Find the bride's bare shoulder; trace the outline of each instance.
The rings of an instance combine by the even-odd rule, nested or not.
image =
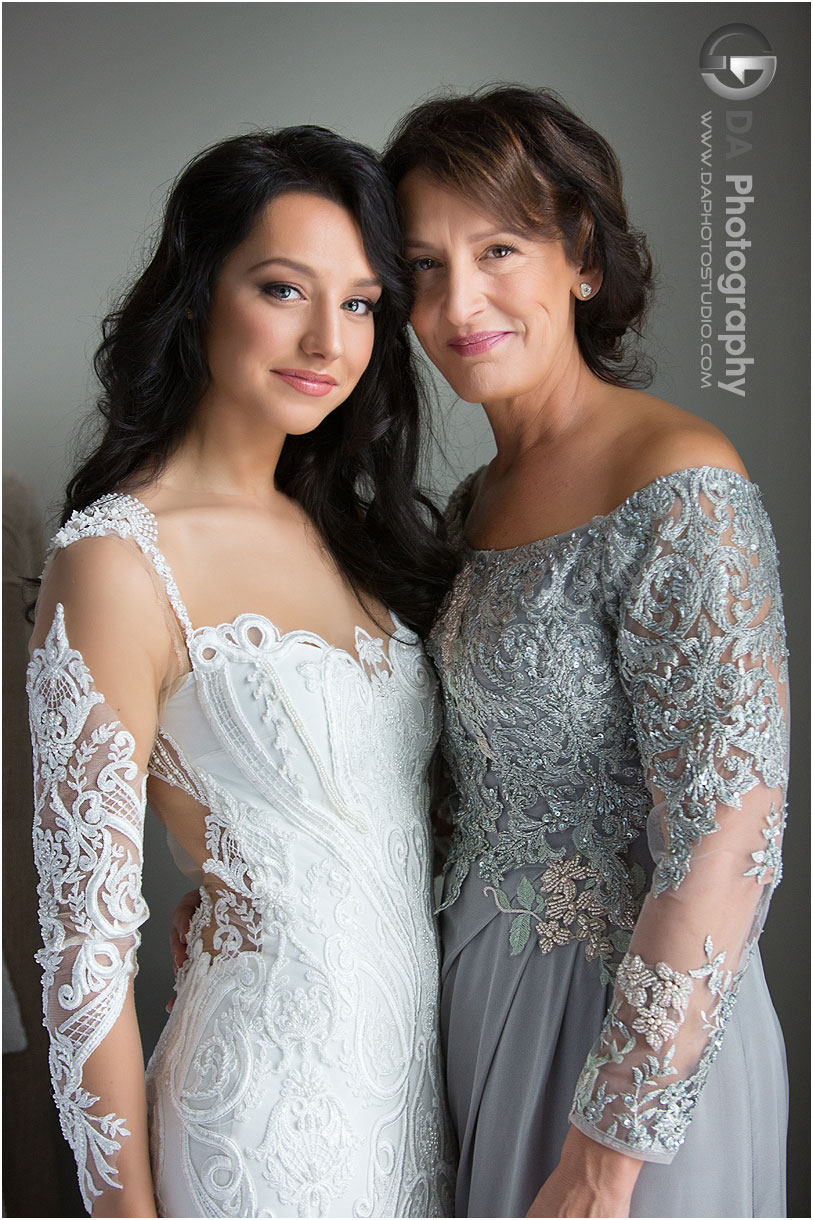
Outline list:
[[[165,652],[166,624],[156,592],[152,564],[134,540],[120,537],[114,530],[107,534],[79,536],[63,544],[58,542],[48,560],[37,599],[35,623],[30,648],[40,647],[54,620],[57,604],[62,606],[72,645],[83,652],[97,644],[102,650],[107,640],[124,649],[123,641],[135,642],[164,659]]]

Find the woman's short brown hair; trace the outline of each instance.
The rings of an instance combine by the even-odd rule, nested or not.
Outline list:
[[[569,257],[587,270],[600,270],[603,278],[600,290],[591,300],[576,303],[576,336],[583,359],[596,375],[613,384],[639,384],[650,380],[641,360],[624,341],[631,333],[639,336],[652,282],[652,262],[644,236],[631,229],[623,197],[620,166],[607,141],[578,117],[550,90],[511,86],[490,87],[465,96],[440,96],[418,105],[398,122],[384,154],[384,166],[396,187],[411,170],[422,169],[441,184],[465,196],[522,235],[562,239]]]

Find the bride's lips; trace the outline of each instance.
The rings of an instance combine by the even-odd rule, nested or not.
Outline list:
[[[454,337],[447,342],[447,347],[451,348],[456,354],[463,356],[469,356],[485,352],[494,346],[510,333],[501,331],[495,332],[484,331],[468,335],[462,335]]]
[[[337,383],[335,379],[326,374],[317,373],[309,370],[297,369],[272,369],[271,372],[300,392],[312,396],[324,396],[334,389]]]

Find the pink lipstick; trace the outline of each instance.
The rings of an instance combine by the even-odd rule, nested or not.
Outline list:
[[[328,375],[300,369],[271,369],[272,373],[300,392],[312,396],[325,396],[337,385],[336,380]]]
[[[461,356],[472,356],[489,350],[502,340],[509,332],[491,332],[485,331],[467,335],[456,336],[447,342],[447,346]]]

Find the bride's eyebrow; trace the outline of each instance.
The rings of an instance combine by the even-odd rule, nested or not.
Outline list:
[[[316,276],[315,270],[306,264],[302,264],[282,256],[275,256],[260,261],[252,266],[248,271],[254,271],[271,264],[284,265],[290,269],[309,276]]]
[[[261,261],[249,268],[250,273],[272,264],[281,265],[301,274],[314,278],[319,274],[314,268],[282,256],[275,256]],[[376,277],[354,279],[351,284],[355,287],[378,288],[382,287],[380,280]]]

